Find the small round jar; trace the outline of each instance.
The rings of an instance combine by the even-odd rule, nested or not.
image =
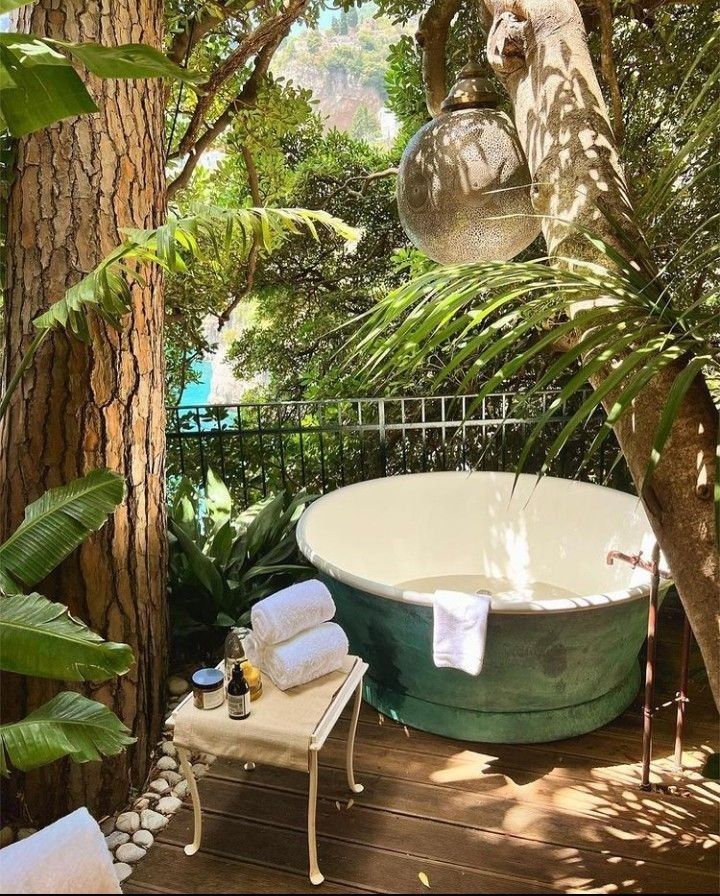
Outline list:
[[[199,709],[212,709],[222,705],[224,698],[224,675],[222,671],[215,668],[203,668],[194,673],[192,679],[194,705]]]

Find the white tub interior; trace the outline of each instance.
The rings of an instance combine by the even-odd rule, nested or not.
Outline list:
[[[603,487],[553,478],[520,477],[513,495],[514,474],[447,472],[389,477],[345,487],[322,497],[305,512],[298,527],[298,542],[303,553],[321,570],[353,586],[390,598],[428,605],[436,588],[471,592],[486,587],[493,595],[493,612],[564,611],[635,599],[645,593],[649,585],[648,573],[620,562],[608,566],[606,556],[613,548],[630,554],[641,550],[648,559],[655,541],[642,506],[636,497]]]

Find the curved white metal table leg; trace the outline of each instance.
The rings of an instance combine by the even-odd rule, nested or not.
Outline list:
[[[318,782],[318,750],[309,750],[309,757],[310,761],[309,776],[308,812],[308,835],[309,869],[310,880],[313,885],[319,885],[325,880],[319,869],[317,858],[316,827],[316,817]]]
[[[202,832],[202,817],[200,800],[195,777],[189,762],[187,751],[179,746],[177,749],[182,772],[187,782],[191,797],[193,809],[194,827],[193,842],[184,847],[185,854],[189,856],[194,855],[200,848]]]
[[[348,737],[346,749],[346,770],[348,786],[353,793],[361,793],[364,789],[363,785],[355,782],[354,775],[354,746],[357,726],[362,698],[362,679],[357,687]]]

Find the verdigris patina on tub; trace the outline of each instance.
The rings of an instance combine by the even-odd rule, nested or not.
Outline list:
[[[636,694],[640,678],[637,657],[645,636],[649,579],[643,570],[605,563],[610,549],[650,553],[654,538],[638,498],[599,486],[529,475],[520,477],[513,492],[514,474],[449,472],[390,477],[345,487],[322,497],[304,513],[297,530],[301,551],[314,563],[333,594],[352,649],[369,663],[365,698],[381,712],[414,727],[462,739],[511,743],[548,741],[577,735],[601,726],[624,710]],[[438,588],[462,591],[488,590],[493,594],[483,669],[477,678],[456,670],[435,668],[432,656],[433,594]]]

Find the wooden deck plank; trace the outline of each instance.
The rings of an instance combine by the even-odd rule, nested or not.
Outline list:
[[[708,753],[718,748],[717,716],[708,687],[692,684],[685,739],[687,771],[678,776],[673,768],[674,706],[656,716],[653,778],[674,791],[640,792],[641,699],[607,727],[582,737],[549,744],[517,745],[478,744],[452,740],[409,729],[386,718],[380,725],[377,710],[363,705],[356,744],[356,777],[367,786],[349,808],[344,776],[346,718],[340,722],[322,750],[318,831],[319,859],[328,882],[316,890],[308,883],[305,817],[307,776],[265,766],[248,775],[240,765],[218,760],[199,784],[205,810],[203,848],[196,856],[186,858],[181,848],[190,838],[192,816],[186,804],[123,886],[128,893],[271,893],[352,892],[543,893],[547,892],[666,893],[719,892],[720,784],[702,779],[699,772]],[[681,628],[675,615],[661,617],[657,703],[673,697]],[[427,874],[429,891],[417,875]],[[690,665],[699,663],[696,647]]]
[[[416,780],[429,780],[440,785],[450,783],[471,788],[476,792],[493,790],[499,787],[534,787],[538,792],[542,791],[542,781],[560,779],[587,789],[592,782],[597,782],[596,789],[601,791],[603,786],[636,787],[640,782],[640,767],[635,756],[630,760],[621,752],[614,760],[600,759],[566,752],[564,747],[555,749],[556,744],[527,745],[471,744],[409,730],[407,737],[402,727],[390,722],[380,725],[365,725],[359,728],[356,744],[358,763],[365,763],[369,771],[381,770],[388,761],[402,777],[412,776]],[[695,757],[694,768],[677,777],[669,757],[656,752],[653,764],[654,779],[687,790],[690,785],[698,797],[717,805],[720,789],[716,783],[703,781],[696,772],[701,765],[700,754]],[[344,732],[334,732],[326,744],[325,750],[341,750],[345,739]]]
[[[628,815],[623,816],[624,805],[618,806],[612,821],[596,812],[582,815],[565,807],[547,808],[520,801],[516,798],[479,798],[474,794],[449,788],[442,794],[435,786],[376,774],[364,777],[360,770],[357,777],[367,786],[363,794],[354,798],[354,803],[377,810],[386,811],[478,829],[503,835],[513,835],[538,842],[599,852],[612,851],[621,856],[706,872],[716,878],[718,870],[718,850],[720,842],[716,815],[704,822],[696,817],[690,822],[686,815],[681,825],[672,817],[658,818],[657,811],[638,816],[631,805]],[[303,776],[281,769],[262,767],[249,774],[237,763],[217,761],[210,774],[222,781],[244,783],[260,788],[271,788],[304,794],[307,783]],[[321,792],[332,805],[346,806],[348,797],[343,765],[329,766],[322,764]]]
[[[404,852],[392,852],[379,845],[367,845],[354,839],[336,838],[325,832],[319,811],[318,823],[318,850],[320,867],[328,881],[353,887],[359,880],[367,890],[384,893],[426,892],[417,874],[423,872],[434,882],[433,887],[438,892],[465,893],[545,893],[553,891],[546,886],[525,883],[508,875],[497,875],[455,864],[417,858]],[[273,814],[274,824],[269,823],[267,810],[276,808],[266,792],[254,805],[252,820],[235,816],[236,794],[224,789],[224,811],[206,811],[204,815],[204,835],[207,844],[201,851],[224,857],[240,856],[274,868],[285,870],[307,869],[307,837],[298,809],[294,807],[296,826],[290,825],[288,809]],[[181,845],[190,839],[192,816],[188,810],[181,810],[161,837],[163,841]],[[203,790],[207,792],[210,781],[203,779]],[[338,830],[337,820],[333,818],[333,834]]]
[[[193,857],[186,857],[180,844],[159,840],[147,856],[137,867],[125,888],[125,892],[133,892],[131,888],[144,887],[137,892],[194,893],[231,893],[244,894],[275,893],[299,894],[308,892],[310,887],[306,874],[290,872],[241,860],[239,856],[243,851],[241,843],[235,852],[219,856],[204,849]],[[334,893],[360,893],[365,891],[328,882],[323,888],[323,892]]]
[[[716,866],[709,857],[705,872],[697,864],[664,867],[650,858],[638,862],[636,856],[611,848],[589,850],[531,838],[504,830],[499,833],[487,830],[476,822],[474,827],[439,821],[384,808],[380,812],[368,807],[359,795],[350,809],[345,809],[346,803],[322,798],[318,805],[318,830],[321,835],[368,845],[381,844],[384,850],[411,854],[419,859],[456,864],[501,876],[507,875],[530,884],[535,881],[547,887],[561,888],[588,886],[590,881],[616,884],[616,873],[633,871],[632,876],[641,892],[653,892],[666,876],[682,877],[683,884],[698,892],[715,892],[717,888]],[[279,792],[212,777],[204,781],[203,800],[208,810],[249,819],[261,817],[269,824],[304,829],[306,798],[303,792]],[[615,840],[612,847],[627,842]]]
[[[504,756],[518,756],[524,765],[531,756],[542,758],[544,754],[561,755],[577,758],[578,764],[619,763],[640,763],[642,727],[614,730],[609,726],[576,738],[539,744],[486,744],[457,740],[415,730],[389,719],[380,720],[377,711],[370,708],[371,714],[363,713],[359,722],[358,737],[370,738],[374,742],[380,739],[401,745],[408,741],[417,740],[422,750],[429,751],[435,748],[436,744],[444,744],[443,749],[447,752],[453,749],[484,749],[498,751]],[[720,740],[717,730],[713,730],[708,726],[707,736],[693,738],[687,737],[684,745],[687,759],[693,760],[690,764],[698,764],[696,755],[716,751]],[[654,740],[654,756],[672,756],[674,749],[674,741],[657,736]],[[341,737],[347,733],[348,718],[341,718],[332,736]]]

